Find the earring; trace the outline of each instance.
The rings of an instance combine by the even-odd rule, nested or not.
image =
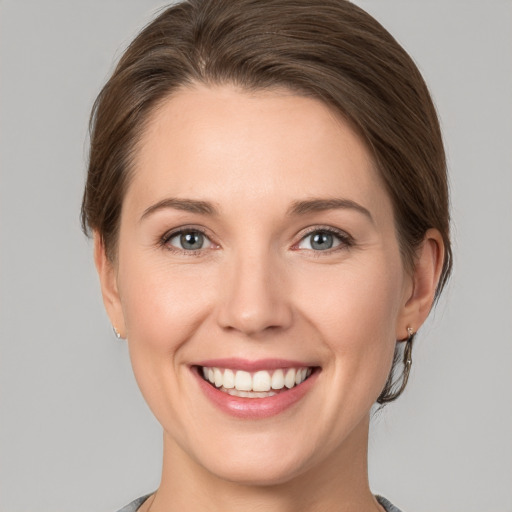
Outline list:
[[[409,378],[410,368],[412,364],[412,347],[414,339],[416,332],[412,328],[408,326],[407,328],[408,336],[406,340],[404,340],[406,344],[404,349],[403,358],[404,369],[403,382],[403,388],[407,384],[408,376]]]
[[[404,364],[409,367],[412,363],[411,353],[412,351],[412,345],[415,334],[416,334],[411,327],[407,327],[408,336],[406,340],[406,346],[404,352]]]
[[[117,330],[115,326],[112,326],[113,331],[115,336],[116,336],[117,339],[121,339],[121,335],[119,331]]]
[[[393,401],[401,395],[407,384],[412,363],[412,346],[416,333],[411,327],[407,327],[408,336],[404,339],[396,340],[399,342],[405,342],[405,346],[403,350],[402,358],[403,364],[403,369],[401,377],[395,380],[393,369],[390,374],[383,390],[377,400],[380,406]],[[393,364],[393,368],[400,358],[398,348],[395,349],[395,354]]]

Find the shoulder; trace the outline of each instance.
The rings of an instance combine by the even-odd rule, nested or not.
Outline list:
[[[118,512],[136,512],[138,509],[151,494],[146,495],[136,499],[119,510]]]
[[[376,496],[376,498],[380,505],[384,508],[386,512],[401,512],[401,511],[385,498],[381,496]]]

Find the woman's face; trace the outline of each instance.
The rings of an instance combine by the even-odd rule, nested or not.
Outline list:
[[[350,126],[319,101],[282,90],[250,93],[229,86],[210,88],[199,86],[178,91],[153,114],[136,154],[134,174],[123,203],[116,265],[104,283],[108,311],[114,324],[128,340],[134,372],[146,401],[164,428],[167,447],[208,472],[230,480],[258,483],[281,482],[333,461],[365,446],[369,411],[383,387],[391,365],[396,339],[405,337],[407,304],[413,285],[401,262],[391,203],[365,145]]]

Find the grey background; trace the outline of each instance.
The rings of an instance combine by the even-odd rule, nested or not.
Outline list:
[[[0,512],[113,511],[136,496],[157,488],[160,470],[161,432],[134,384],[125,344],[115,341],[103,309],[92,260],[91,245],[80,232],[78,215],[85,169],[87,121],[92,102],[124,47],[163,2],[146,0],[108,0],[85,2],[62,0],[4,0],[0,2],[1,69],[0,294]],[[411,381],[405,396],[374,419],[370,443],[370,472],[372,487],[408,512],[512,512],[512,149],[512,2],[503,0],[474,1],[362,0],[357,2],[380,20],[407,49],[422,69],[439,109],[449,158],[454,222],[455,273],[443,299],[418,338]]]

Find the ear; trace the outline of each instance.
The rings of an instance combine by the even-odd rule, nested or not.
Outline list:
[[[397,340],[405,340],[408,336],[407,327],[410,327],[416,333],[426,319],[432,307],[444,260],[444,246],[443,239],[440,233],[437,229],[429,229],[426,233],[423,241],[416,254],[415,266],[411,276],[412,286],[408,287],[408,291],[405,296],[401,314],[397,326]]]
[[[94,259],[99,278],[104,305],[112,325],[123,339],[126,337],[126,330],[120,297],[117,284],[117,278],[115,265],[106,255],[104,244],[101,236],[96,230],[94,233]]]

